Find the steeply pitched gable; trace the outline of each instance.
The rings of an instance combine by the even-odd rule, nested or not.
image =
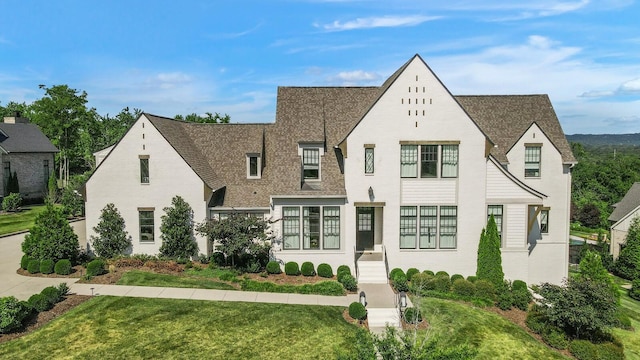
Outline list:
[[[608,219],[609,221],[616,222],[627,216],[629,213],[640,206],[640,182],[635,182],[631,187],[622,199],[616,206],[614,210]]]
[[[59,151],[43,133],[36,124],[26,123],[18,123],[14,124],[6,123],[0,123],[0,147],[7,153],[54,153]]]

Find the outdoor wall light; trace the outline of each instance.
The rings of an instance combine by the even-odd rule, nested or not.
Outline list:
[[[407,297],[405,292],[403,291],[399,293],[399,305],[401,310],[404,310],[407,306]]]
[[[366,307],[367,304],[366,299],[366,295],[364,291],[361,291],[359,295],[359,301],[362,305]]]
[[[372,200],[374,196],[374,192],[371,186],[370,186],[368,190],[368,191],[369,196]]]

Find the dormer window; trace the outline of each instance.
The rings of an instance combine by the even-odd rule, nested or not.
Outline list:
[[[247,179],[261,179],[261,158],[259,154],[247,154]]]
[[[320,180],[320,153],[319,149],[315,148],[304,148],[303,151],[303,176],[305,180]]]

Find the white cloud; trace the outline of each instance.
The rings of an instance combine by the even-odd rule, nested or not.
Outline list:
[[[640,93],[640,78],[637,78],[626,82],[622,84],[618,90],[619,93]]]
[[[357,19],[344,22],[336,21],[328,24],[320,25],[314,25],[328,31],[340,31],[386,27],[394,27],[415,26],[425,22],[440,19],[440,16],[429,16],[416,15],[412,16],[389,16],[379,17],[357,18]]]
[[[632,80],[626,81],[619,86],[614,90],[606,90],[602,91],[594,90],[585,92],[580,95],[580,97],[591,98],[598,98],[618,96],[633,95],[640,94],[640,77]]]
[[[354,71],[346,71],[340,72],[336,75],[327,80],[331,83],[336,83],[340,84],[344,86],[369,84],[373,82],[379,82],[380,76],[379,74],[373,72],[369,72],[361,70],[356,70]]]

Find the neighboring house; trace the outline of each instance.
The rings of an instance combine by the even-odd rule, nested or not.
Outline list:
[[[23,118],[17,113],[15,117],[4,117],[4,122],[0,124],[0,160],[2,164],[2,180],[3,188],[2,195],[6,195],[6,186],[10,174],[16,173],[18,180],[21,195],[23,199],[42,199],[47,192],[48,179],[54,168],[54,157],[58,150],[35,124],[31,124],[27,118]]]
[[[110,146],[93,153],[95,160],[95,165],[96,167],[100,165],[100,164],[106,157],[111,151],[114,147],[114,145]]]
[[[621,249],[624,245],[626,241],[626,236],[632,221],[635,217],[640,216],[640,182],[635,182],[622,199],[621,201],[614,205],[614,210],[608,219],[612,224],[610,229],[611,231],[611,242],[610,251],[614,259],[618,258]]]
[[[546,281],[559,284],[568,272],[571,167],[576,163],[547,95],[500,96],[453,96],[417,54],[392,75],[381,87],[279,87],[275,122],[267,124],[196,124],[143,114],[95,171],[86,185],[87,233],[91,236],[104,206],[112,201],[123,215],[133,240],[133,253],[158,253],[161,244],[159,229],[163,209],[178,194],[193,206],[196,221],[238,211],[272,219],[274,257],[286,261],[328,263],[335,268],[346,263],[362,278],[363,260],[385,269],[413,267],[466,275],[475,275],[478,241],[491,213],[496,219],[501,234],[503,267],[507,277],[534,283]],[[213,251],[205,238],[196,237],[202,254]]]

